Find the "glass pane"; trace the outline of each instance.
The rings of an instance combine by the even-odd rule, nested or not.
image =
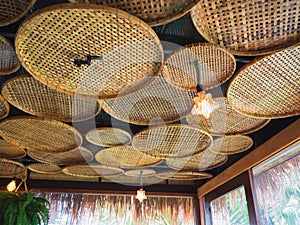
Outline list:
[[[212,201],[211,200],[211,204],[212,224],[215,225],[246,225],[250,224],[249,219],[245,190],[243,186],[240,187],[217,198]]]

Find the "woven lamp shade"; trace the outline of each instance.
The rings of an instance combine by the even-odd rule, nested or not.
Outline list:
[[[0,177],[9,178],[15,177],[14,176],[16,172],[16,178],[21,178],[24,174],[25,176],[26,169],[24,165],[18,162],[11,160],[1,158],[0,161]]]
[[[6,117],[7,117],[8,113],[9,115],[10,107],[7,101],[6,102],[6,98],[5,100],[1,94],[0,96],[0,119],[2,119]]]
[[[168,170],[158,172],[156,176],[162,179],[177,180],[198,180],[211,178],[213,177],[212,174],[206,173],[207,172],[189,171],[180,171]]]
[[[39,81],[54,89],[67,94],[96,98],[110,98],[115,97],[119,94],[127,94],[136,90],[143,83],[153,78],[161,69],[163,58],[163,49],[159,39],[154,31],[145,23],[139,19],[127,13],[117,9],[102,6],[82,4],[74,4],[70,3],[54,5],[43,9],[34,13],[22,23],[18,30],[16,38],[16,51],[25,69]]]
[[[177,170],[200,171],[209,170],[210,170],[218,167],[226,163],[228,159],[228,156],[224,155],[220,155],[216,153],[209,150],[205,150],[207,151],[202,152],[191,157],[181,158],[168,158],[166,161],[167,165],[171,168]]]
[[[0,139],[0,158],[12,159],[15,158],[21,158],[25,156],[26,154],[25,150],[21,148],[17,147],[14,145],[4,140]]]
[[[57,165],[67,165],[80,164],[84,164],[93,160],[94,157],[92,152],[89,150],[81,146],[79,146],[79,147],[72,150],[66,152],[56,153],[51,153],[36,151],[28,150],[27,153],[30,157],[40,162],[45,163]]]
[[[5,26],[13,23],[17,21],[23,17],[33,6],[35,4],[36,0],[1,0],[0,5],[0,27],[3,26]]]
[[[142,170],[129,170],[125,172],[126,177],[127,176],[140,177],[141,175],[141,171],[142,171],[142,177],[149,177],[154,176],[156,175],[156,171],[152,169],[142,169]]]
[[[104,165],[123,168],[129,168],[127,169],[134,168],[138,168],[157,165],[158,164],[162,162],[162,160],[161,159],[146,155],[130,146],[117,146],[119,147],[114,147],[101,150],[97,153],[96,152],[95,158],[98,162]]]
[[[4,36],[0,35],[0,75],[5,75],[10,74],[17,71],[19,69],[20,65],[20,63],[15,52],[14,48],[10,42],[10,41],[5,38]],[[1,2],[0,4],[0,10],[1,8]]]
[[[300,2],[297,0],[275,1],[262,1],[258,0],[246,1],[241,1],[227,0],[229,1],[214,0],[210,1],[202,0],[191,10],[191,16],[194,24],[199,33],[208,41],[225,47],[236,55],[250,56],[267,54],[299,43],[300,31],[298,16],[300,9]]]
[[[77,130],[70,126],[61,122],[55,120],[45,119],[28,116],[21,116],[19,117],[12,117],[1,122],[0,125],[0,136],[7,141],[19,147],[36,151],[57,153],[60,152],[65,152],[73,149],[82,144],[82,139],[81,135]]]
[[[209,119],[205,119],[204,117],[190,114],[186,117],[186,120],[189,125],[204,130],[212,135],[218,136],[229,135],[245,134],[253,132],[258,130],[265,126],[270,120],[249,117],[241,114],[237,112],[230,106],[226,97],[217,97],[212,99],[217,102],[221,106],[212,113]]]
[[[193,98],[195,95],[195,91],[188,91],[180,89],[170,84],[162,77],[158,76],[157,78],[140,90],[132,94],[112,99],[103,100],[102,109],[112,116],[122,121],[139,125],[148,125],[150,124],[155,125],[173,122],[185,117],[193,109]]]
[[[19,76],[11,79],[4,83],[2,87],[2,94],[9,102],[11,104],[29,114],[58,120],[66,122],[75,122],[89,119],[97,115],[101,109],[99,101],[94,99],[87,99],[69,95],[56,91],[41,83],[32,77],[26,76]]]
[[[90,131],[86,134],[86,139],[91,143],[99,146],[108,147],[114,147],[116,146],[129,144],[131,141],[131,135],[127,132],[121,129],[110,127],[100,127],[102,128],[97,128]]]
[[[160,158],[179,157],[184,157],[193,155],[203,151],[208,148],[212,142],[212,137],[207,133],[199,129],[185,125],[173,124],[175,125],[160,126],[146,129],[136,134],[133,139],[132,144],[133,147],[149,155]]]
[[[166,69],[163,70],[163,76],[169,81],[175,85],[181,88],[188,90],[195,90],[198,83],[202,85],[204,90],[210,89],[220,85],[229,79],[233,74],[235,70],[236,66],[236,62],[234,56],[229,53],[224,49],[216,45],[207,43],[199,43],[185,46],[171,54],[166,60]],[[201,73],[201,81],[197,79],[197,73]]]
[[[121,9],[129,13],[138,17],[149,24],[151,26],[156,26],[161,25],[165,23],[168,23],[181,17],[190,11],[193,6],[199,1],[197,0],[192,1],[190,0],[185,0],[181,1],[177,0],[165,0],[159,1],[153,0],[145,1],[131,0],[127,1],[115,0],[105,0],[107,1],[99,0],[69,0],[70,2],[75,3],[87,3],[104,5],[112,7]]]
[[[124,172],[122,169],[118,168],[111,167],[100,165],[96,165],[90,164],[92,165],[74,165],[63,168],[62,172],[68,175],[82,177],[94,177],[111,176],[115,176],[123,174]]]
[[[44,174],[56,174],[61,172],[62,170],[62,168],[56,165],[47,164],[41,163],[33,163],[35,164],[31,164],[28,166],[28,170],[29,169],[34,172]]]
[[[254,61],[248,64],[237,73],[231,82],[227,90],[228,102],[235,110],[244,115],[259,118],[267,118],[267,119],[288,117],[298,115],[300,114],[300,93],[299,89],[300,85],[300,69],[299,65],[300,57],[300,46],[290,48]]]

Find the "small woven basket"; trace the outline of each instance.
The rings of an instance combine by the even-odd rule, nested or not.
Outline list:
[[[28,166],[28,170],[29,169],[34,172],[42,174],[56,174],[61,172],[62,170],[62,168],[56,165],[47,164],[41,163],[33,163],[35,164],[31,164]]]
[[[15,52],[14,48],[10,42],[10,41],[5,38],[4,36],[0,35],[0,75],[5,75],[10,74],[15,72],[19,69],[20,65],[20,63]]]
[[[6,102],[6,98],[5,100],[1,94],[0,96],[0,119],[3,119],[7,117],[9,113],[10,109],[10,107],[7,101]]]
[[[25,150],[14,145],[4,140],[0,139],[0,158],[12,159],[15,158],[21,158],[25,156],[26,154]]]
[[[115,176],[120,175],[124,173],[123,169],[111,167],[100,165],[96,165],[90,164],[92,165],[74,165],[63,168],[62,172],[66,174],[71,176],[88,177],[96,177]]]
[[[15,176],[17,177],[15,178],[20,178],[25,175],[26,169],[24,165],[18,162],[11,160],[0,158],[0,177],[5,178],[11,178]]]
[[[164,171],[158,172],[156,176],[162,179],[175,180],[195,180],[208,179],[213,177],[213,175],[205,172],[189,171],[183,171],[166,170]]]

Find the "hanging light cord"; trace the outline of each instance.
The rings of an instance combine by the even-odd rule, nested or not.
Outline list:
[[[143,187],[142,182],[142,177],[143,171],[141,169],[140,174],[140,183],[141,189]]]
[[[197,86],[196,87],[197,93],[203,91],[202,79],[201,66],[202,62],[201,61],[197,59],[197,60],[194,61],[194,63],[196,71]]]

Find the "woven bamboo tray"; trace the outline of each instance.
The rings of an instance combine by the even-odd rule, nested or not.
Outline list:
[[[219,137],[213,140],[215,141],[210,149],[212,151],[222,155],[230,155],[240,153],[245,151],[249,149],[253,145],[253,141],[250,137],[241,135],[233,135],[229,136]]]
[[[151,26],[158,26],[163,24],[168,23],[181,17],[188,13],[192,8],[199,0],[185,0],[181,1],[177,0],[165,0],[161,1],[151,0],[147,1],[129,0],[130,1],[112,0],[107,1],[99,0],[69,0],[70,2],[75,3],[87,3],[104,5],[112,7],[121,9],[129,13],[138,17],[149,24]]]
[[[2,119],[6,117],[7,117],[8,113],[9,115],[10,107],[7,101],[6,102],[6,98],[5,100],[1,94],[0,96],[0,119]]]
[[[216,45],[208,43],[199,43],[185,46],[174,52],[167,58],[165,62],[166,66],[162,73],[165,78],[173,84],[181,88],[188,90],[196,90],[197,84],[201,84],[204,90],[210,89],[220,85],[226,81],[232,76],[235,71],[236,66],[236,62],[234,56],[229,53],[224,49]]]
[[[114,147],[122,145],[126,145],[130,143],[131,141],[131,135],[127,132],[121,129],[110,127],[100,127],[102,128],[97,128],[89,131],[86,135],[86,139],[91,143],[99,146],[108,147]]]
[[[162,179],[177,180],[195,180],[208,179],[213,177],[213,175],[205,172],[189,171],[183,171],[166,170],[164,171],[158,172],[156,176]]]
[[[79,146],[79,147],[69,151],[60,153],[51,153],[36,151],[28,150],[27,153],[30,157],[40,162],[45,163],[57,165],[67,165],[80,164],[84,164],[92,161],[94,157],[92,152],[89,150],[81,146]]]
[[[228,156],[224,155],[220,155],[216,153],[209,150],[205,150],[207,151],[202,152],[191,157],[181,158],[168,158],[166,161],[167,165],[171,168],[177,170],[200,171],[209,170],[219,167],[227,162],[228,158]]]
[[[149,81],[160,71],[163,60],[163,49],[159,39],[154,31],[145,23],[139,19],[121,10],[102,6],[82,4],[69,4],[54,5],[43,9],[34,13],[22,23],[18,30],[16,38],[16,51],[25,69],[39,81],[54,89],[67,94],[96,98],[110,98],[130,93],[135,91]]]
[[[13,178],[15,173],[16,173],[16,178],[20,178],[25,174],[26,170],[25,166],[22,164],[18,162],[11,160],[0,158],[0,177],[3,178]]]
[[[32,77],[22,75],[22,76],[15,77],[5,82],[2,87],[2,93],[9,103],[27,113],[34,115],[58,120],[66,122],[76,122],[89,119],[97,115],[101,109],[100,102],[94,99],[87,99],[69,95],[56,91],[41,83]]]
[[[155,127],[146,129],[140,132],[135,135],[132,141],[132,146],[137,149],[149,155],[160,158],[164,159],[165,158],[184,157],[193,155],[203,151],[209,148],[212,142],[212,137],[207,133],[199,129],[185,125],[173,124],[172,125],[160,126]]]
[[[112,167],[100,165],[96,165],[90,164],[92,165],[74,165],[63,168],[62,172],[68,175],[74,176],[85,177],[94,177],[111,176],[115,176],[123,174],[125,172],[121,169]]]
[[[132,94],[117,98],[104,100],[102,106],[103,110],[112,116],[122,121],[139,125],[155,125],[173,122],[185,117],[193,109],[193,97],[197,94],[193,91],[188,91],[180,89],[170,84],[162,77],[158,75],[158,77],[142,89]]]
[[[251,56],[267,54],[299,43],[300,33],[298,17],[300,9],[300,0],[276,1],[262,1],[258,0],[248,1],[242,1],[228,0],[229,1],[214,0],[210,1],[202,0],[191,10],[191,16],[194,24],[199,33],[208,41],[225,47],[235,55]]]
[[[228,101],[231,106],[238,112],[247,116],[272,119],[275,118],[280,118],[298,115],[300,114],[300,93],[299,89],[300,85],[300,69],[299,65],[300,57],[300,46],[291,48],[282,51],[251,62],[241,69],[235,76],[229,86],[227,91]]]
[[[17,21],[23,17],[34,5],[36,1],[37,0],[1,0],[0,5],[0,27],[8,25],[13,23]]]
[[[5,38],[4,36],[0,35],[0,75],[5,75],[10,74],[15,72],[19,69],[20,65],[20,63],[15,52],[14,48],[10,42],[10,41]],[[0,10],[1,8],[1,2],[0,4]],[[1,9],[0,11],[1,13]],[[1,14],[0,16],[1,18]],[[1,21],[0,23],[1,25]]]
[[[154,176],[156,175],[156,171],[152,169],[142,169],[142,177],[149,177]],[[136,177],[140,177],[141,175],[141,170],[129,170],[125,172],[126,177],[127,176]]]
[[[214,111],[211,115],[209,119],[205,119],[205,118],[201,116],[197,116],[190,114],[186,117],[186,120],[189,125],[204,130],[212,135],[218,136],[244,134],[251,133],[258,130],[262,128],[269,123],[270,120],[249,117],[241,114],[237,112],[230,106],[226,97],[217,97],[213,98],[219,105],[220,107]]]
[[[35,164],[30,164],[28,167],[28,169],[34,172],[42,174],[56,174],[61,172],[62,170],[62,168],[56,165],[40,163],[33,163]]]
[[[70,126],[61,122],[55,120],[45,119],[29,116],[20,116],[18,117],[12,117],[1,122],[0,125],[0,136],[7,141],[19,147],[31,150],[37,151],[54,153],[65,152],[73,149],[82,144],[82,139],[81,135],[77,130]]]
[[[119,147],[114,147],[101,150],[97,153],[96,152],[95,158],[98,162],[104,165],[123,168],[129,168],[127,169],[134,168],[138,168],[157,165],[158,164],[162,162],[162,160],[161,159],[146,155],[130,146],[117,146]]]
[[[25,156],[26,154],[25,150],[21,148],[15,146],[8,142],[4,140],[0,139],[0,158],[12,159],[15,158],[21,158]]]

